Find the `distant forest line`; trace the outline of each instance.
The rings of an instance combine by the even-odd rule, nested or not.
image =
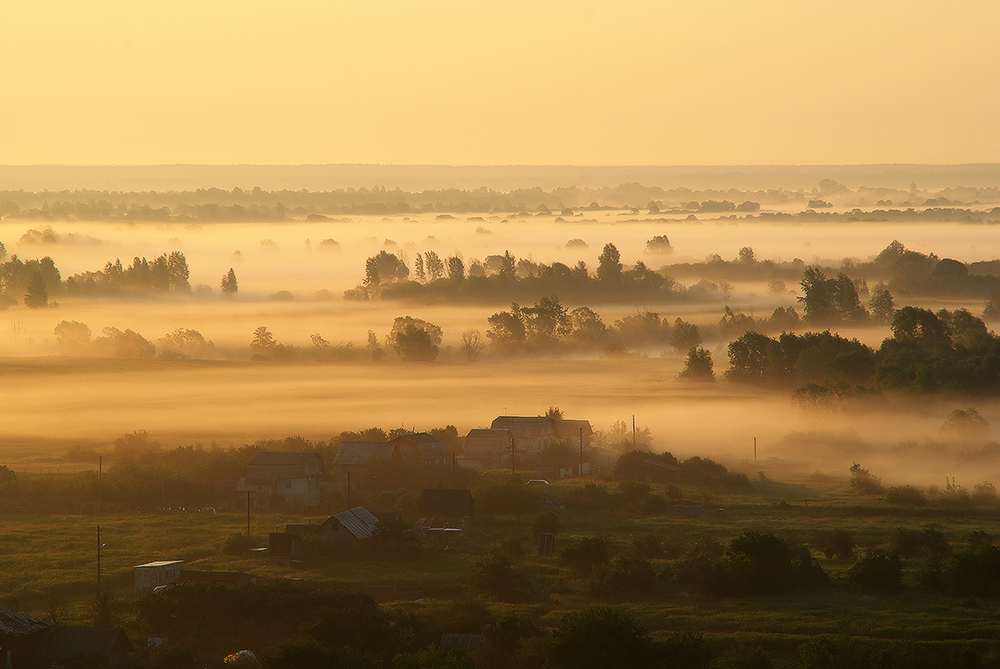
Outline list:
[[[605,209],[624,210],[646,215],[735,216],[744,219],[815,221],[963,221],[977,223],[1000,223],[1000,206],[983,211],[982,207],[1000,203],[1000,186],[974,187],[955,186],[939,189],[868,187],[851,188],[833,179],[823,179],[812,189],[718,189],[666,188],[627,182],[616,186],[493,189],[485,187],[471,189],[449,188],[414,191],[378,186],[317,191],[212,188],[175,191],[62,190],[50,191],[0,190],[0,218],[7,220],[50,221],[121,221],[144,222],[189,221],[275,221],[314,220],[347,215],[398,215],[411,213],[537,215],[582,216]],[[767,208],[801,206],[798,213],[771,211]]]

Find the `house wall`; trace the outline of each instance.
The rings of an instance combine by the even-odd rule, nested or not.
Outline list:
[[[165,585],[179,580],[183,565],[182,561],[177,563],[163,566],[153,567],[136,567],[134,571],[135,585],[136,590],[152,589],[161,585]]]

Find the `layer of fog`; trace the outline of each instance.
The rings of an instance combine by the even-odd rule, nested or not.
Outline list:
[[[147,430],[167,445],[206,444],[234,445],[294,434],[324,440],[340,431],[371,426],[427,428],[453,423],[462,431],[486,425],[499,413],[535,415],[554,404],[603,430],[634,415],[654,433],[654,450],[670,450],[679,456],[706,455],[775,477],[819,471],[845,476],[852,462],[860,462],[893,483],[941,484],[946,474],[966,485],[1000,478],[1000,460],[986,455],[978,459],[963,453],[983,446],[944,444],[938,429],[951,410],[968,406],[962,398],[918,405],[895,404],[880,412],[810,414],[793,407],[785,391],[760,391],[725,383],[694,386],[675,380],[684,359],[678,352],[649,351],[646,359],[486,360],[472,365],[445,354],[434,364],[293,364],[165,361],[137,362],[42,358],[3,361],[5,381],[12,390],[5,400],[4,458],[17,466],[51,470],[64,466],[61,456],[73,444],[105,446],[124,431]],[[826,224],[786,225],[701,221],[696,223],[626,222],[633,214],[603,211],[557,223],[554,217],[356,217],[351,221],[279,224],[162,225],[52,224],[58,243],[17,242],[34,225],[4,223],[0,233],[9,251],[26,258],[51,255],[65,278],[76,272],[99,269],[109,260],[183,250],[191,269],[191,283],[210,286],[209,294],[137,300],[59,298],[58,307],[32,310],[19,305],[0,314],[0,355],[52,356],[53,327],[62,320],[84,321],[97,336],[105,326],[134,329],[152,341],[178,327],[193,328],[243,360],[254,328],[266,324],[280,343],[309,347],[309,334],[319,333],[331,343],[350,342],[361,348],[368,329],[384,336],[396,316],[411,315],[441,325],[448,347],[470,326],[486,331],[486,317],[506,305],[410,305],[388,301],[348,302],[340,294],[363,279],[365,258],[383,249],[412,256],[427,250],[479,259],[506,251],[543,263],[585,261],[592,272],[604,242],[616,243],[626,265],[641,260],[654,268],[670,262],[700,261],[713,252],[731,260],[743,246],[752,246],[760,260],[869,258],[897,238],[909,248],[969,262],[994,256],[998,232],[994,227],[971,225]],[[607,322],[645,307],[700,323],[717,323],[724,302],[592,305]],[[728,303],[763,316],[776,306],[794,306],[797,286],[789,283],[786,294],[774,294],[761,285],[737,285]],[[232,300],[219,295],[218,282],[230,266],[239,275],[240,293]],[[646,255],[645,240],[665,233],[676,251],[670,255]],[[885,327],[840,330],[875,346],[889,333]],[[709,341],[719,373],[726,368],[725,342]],[[976,407],[993,425],[1000,425],[1000,408],[981,401]],[[284,289],[294,294],[294,301],[273,301],[269,296]],[[568,239],[583,239],[589,247],[566,249]],[[758,437],[758,461],[751,463],[753,437]],[[945,303],[979,312],[982,305]]]

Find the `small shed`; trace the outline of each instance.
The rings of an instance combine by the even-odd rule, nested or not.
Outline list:
[[[180,560],[160,560],[134,566],[135,590],[151,589],[180,580],[184,562]]]

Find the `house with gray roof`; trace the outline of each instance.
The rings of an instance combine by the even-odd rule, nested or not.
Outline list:
[[[322,456],[314,451],[296,451],[290,452],[260,451],[248,464],[235,489],[238,496],[244,496],[249,492],[255,508],[260,509],[283,508],[303,508],[315,506],[320,503],[320,479],[324,471]]]
[[[513,437],[512,433],[506,429],[471,429],[465,439],[465,446],[463,454],[457,458],[458,465],[485,470],[503,468],[509,461]]]
[[[353,476],[365,473],[373,464],[395,460],[405,460],[416,461],[432,464],[446,464],[448,455],[443,442],[426,433],[412,433],[399,436],[388,442],[364,442],[346,441],[342,443],[334,460],[337,483],[346,483],[348,471]]]
[[[507,430],[512,434],[517,448],[537,452],[546,447],[558,442],[565,442],[578,447],[582,437],[584,449],[589,448],[593,432],[588,420],[573,420],[543,416],[498,416],[491,424],[491,430]]]

